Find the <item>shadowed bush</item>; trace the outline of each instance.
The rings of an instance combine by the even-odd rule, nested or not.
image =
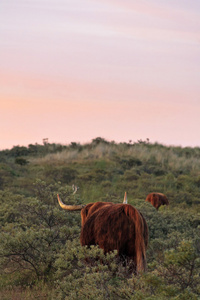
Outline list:
[[[21,299],[99,299],[199,299],[200,295],[199,287],[200,231],[200,217],[199,213],[200,201],[200,148],[167,147],[157,143],[153,144],[148,141],[121,143],[110,142],[98,137],[90,143],[81,145],[73,142],[68,145],[49,144],[45,145],[32,144],[27,147],[16,146],[9,150],[0,151],[0,288],[0,299],[12,299],[13,295]],[[79,212],[68,213],[59,208],[56,196],[58,192],[66,204],[80,204],[101,201],[110,201],[116,203],[122,203],[125,190],[128,196],[128,203],[134,206],[142,212],[148,224],[150,237],[147,252],[147,272],[138,276],[128,273],[128,265],[122,266],[113,252],[106,256],[102,255],[102,251],[96,246],[89,249],[80,246],[81,217]],[[170,203],[169,207],[161,207],[158,212],[150,203],[145,202],[146,196],[152,192],[165,193]],[[19,165],[16,160],[22,158],[30,163]],[[72,188],[73,184],[79,187],[75,194]]]

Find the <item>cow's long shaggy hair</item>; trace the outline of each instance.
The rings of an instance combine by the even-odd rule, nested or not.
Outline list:
[[[114,203],[110,202],[96,202],[94,203],[90,203],[85,206],[81,211],[81,219],[82,227],[84,226],[86,219],[86,218],[90,217],[91,214],[97,211],[103,207],[108,206],[114,205]]]
[[[149,194],[148,194],[145,201],[149,202],[158,210],[161,205],[169,205],[169,201],[168,199],[164,194],[160,193],[151,193]]]
[[[82,246],[99,245],[99,247],[103,249],[105,254],[106,253],[117,249],[119,257],[125,257],[129,258],[133,261],[135,272],[145,271],[146,267],[146,250],[148,242],[148,226],[143,216],[137,209],[130,205],[126,204],[117,204],[101,202],[97,202],[93,208],[91,203],[83,209],[81,213],[82,219],[82,227],[80,239]]]

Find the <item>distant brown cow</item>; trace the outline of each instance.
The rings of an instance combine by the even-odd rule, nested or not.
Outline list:
[[[148,243],[148,226],[142,214],[134,207],[128,204],[116,204],[109,202],[101,202],[91,203],[85,206],[82,205],[78,206],[70,206],[63,204],[58,194],[58,199],[59,203],[63,209],[70,210],[81,210],[82,227],[81,232],[80,241],[82,246],[99,245],[99,247],[103,249],[105,254],[106,253],[117,249],[119,257],[126,257],[131,259],[134,264],[134,271],[138,272],[141,271],[145,271],[146,267],[146,250]]]
[[[169,202],[167,198],[164,194],[160,193],[151,193],[146,197],[146,201],[149,202],[158,210],[161,205],[169,205]]]

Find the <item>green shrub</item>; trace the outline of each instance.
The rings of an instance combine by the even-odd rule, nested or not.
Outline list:
[[[18,156],[15,160],[15,163],[20,165],[23,166],[29,163],[28,162],[26,159],[19,157]]]
[[[155,143],[139,141],[135,143],[122,143],[108,142],[101,138],[96,138],[91,143],[83,145],[72,143],[68,146],[54,144],[42,145],[30,145],[26,148],[17,146],[10,150],[0,151],[0,284],[1,288],[0,299],[12,299],[13,295],[21,299],[76,299],[198,299],[200,295],[199,287],[200,229],[200,218],[199,214],[200,200],[200,148],[194,148],[168,147]],[[137,276],[130,274],[128,266],[121,265],[113,253],[104,256],[98,247],[85,248],[80,246],[79,238],[81,229],[81,219],[80,212],[68,212],[61,209],[57,201],[57,192],[65,204],[76,204],[100,201],[109,201],[122,204],[125,190],[128,196],[128,203],[140,210],[147,222],[149,229],[149,245],[147,251],[147,258],[148,268],[146,273]],[[150,203],[144,202],[147,194],[154,191],[166,194],[171,204],[167,207],[161,206],[158,211]],[[21,165],[15,162],[23,157],[29,163]],[[74,195],[72,187],[73,183],[80,188]]]

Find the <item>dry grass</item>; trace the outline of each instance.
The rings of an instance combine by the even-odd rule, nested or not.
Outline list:
[[[111,157],[117,150],[117,146],[115,145],[108,145],[100,144],[96,146],[96,147],[88,149],[89,148],[84,148],[84,149],[80,151],[77,149],[73,150],[75,149],[64,150],[61,152],[53,154],[49,154],[44,157],[40,158],[33,158],[30,160],[32,164],[61,163],[74,162],[78,161],[80,163],[86,160],[104,158],[111,158]]]
[[[3,300],[36,300],[34,299],[47,300],[47,299],[51,300],[55,299],[51,292],[47,286],[43,286],[39,287],[35,286],[34,288],[28,288],[15,287],[11,289],[5,290],[2,293],[0,290],[0,299]]]
[[[194,175],[200,175],[200,158],[192,156],[191,158],[187,158],[184,156],[179,154],[179,152],[174,151],[174,148],[162,147],[143,144],[128,145],[126,144],[107,144],[101,143],[92,147],[83,147],[81,151],[78,149],[66,149],[61,152],[53,154],[49,154],[43,157],[30,159],[30,163],[38,165],[49,164],[58,164],[78,162],[79,163],[83,163],[86,161],[97,159],[111,159],[111,160],[115,157],[133,157],[142,161],[143,163],[151,161],[161,165],[163,167],[167,166],[174,170],[191,170]]]

